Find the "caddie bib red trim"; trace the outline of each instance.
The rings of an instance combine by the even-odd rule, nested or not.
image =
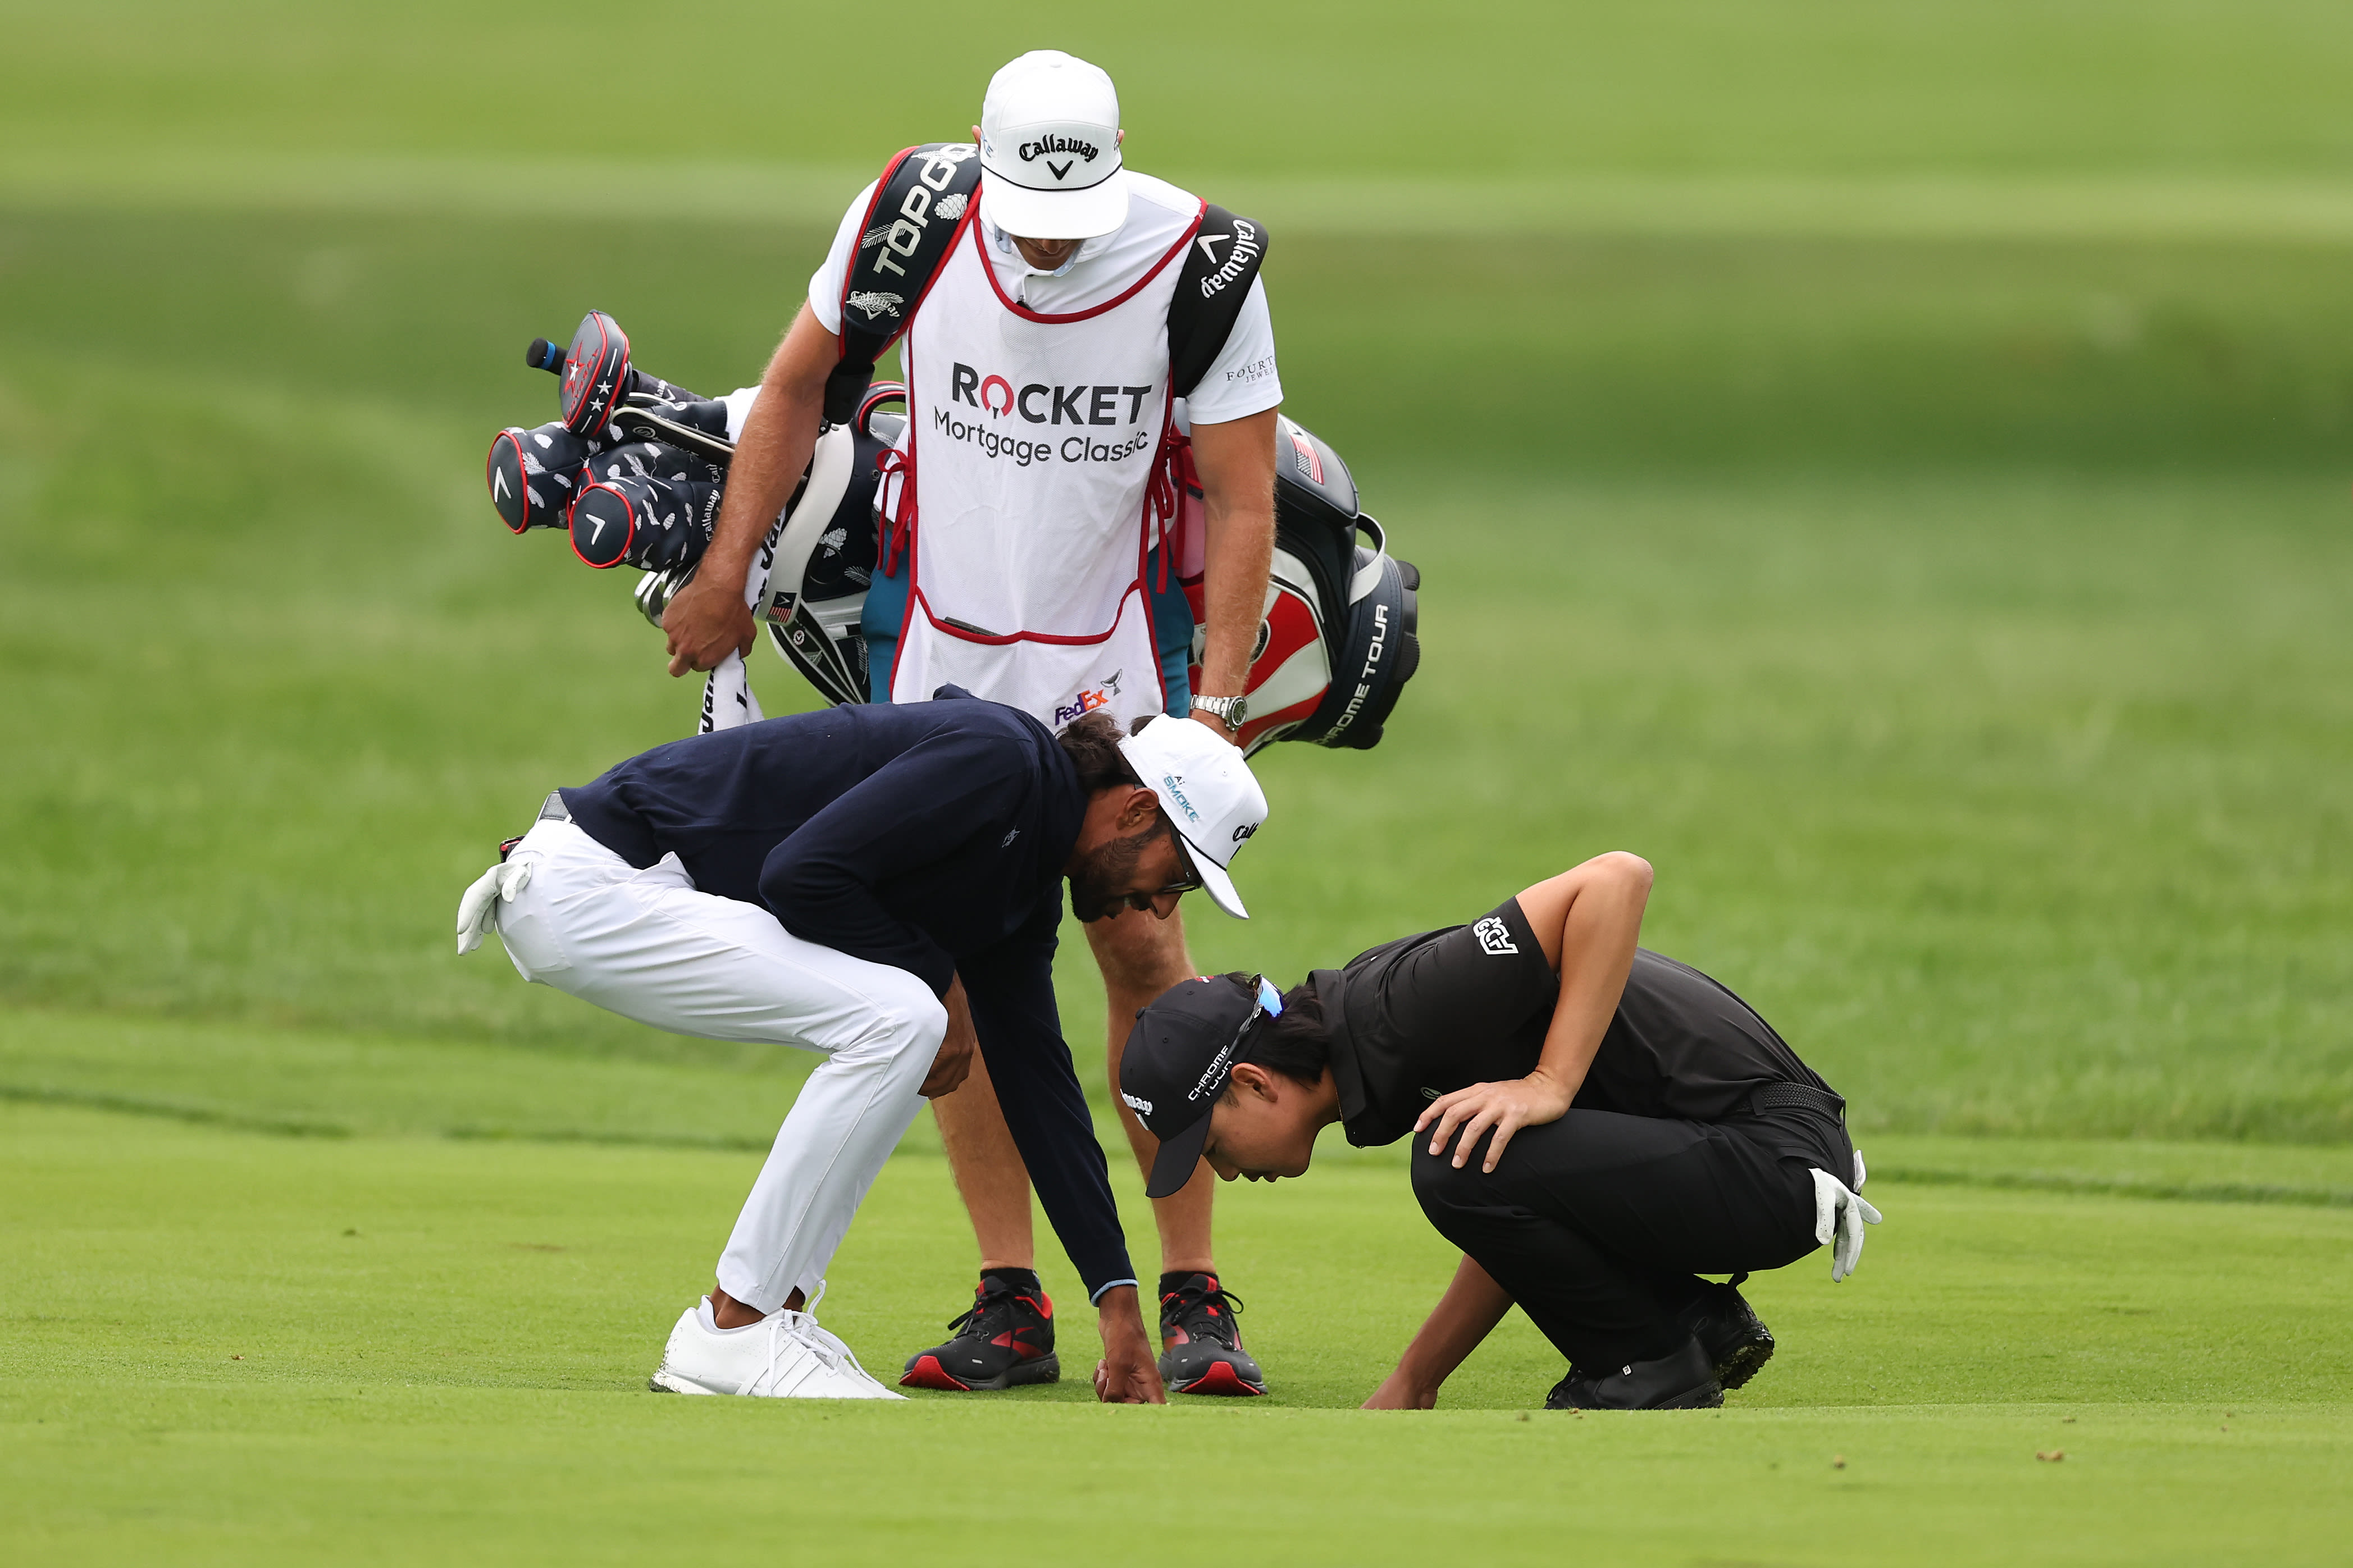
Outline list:
[[[1155,535],[1155,478],[1163,464],[1173,397],[1166,321],[1179,259],[1198,228],[1202,211],[1138,200],[1130,210],[1153,258],[1112,298],[1082,310],[1045,314],[1008,298],[978,234],[952,251],[901,346],[911,414],[893,510],[902,540],[913,521],[909,596],[892,683],[893,701],[921,700],[947,681],[1025,710],[1052,727],[1103,707],[1123,721],[1165,709],[1145,567]]]
[[[1146,287],[1180,256],[1198,232],[1208,204],[1202,203],[1176,243],[1127,289],[1109,301],[1075,312],[1050,314],[1033,311],[1006,295],[993,266],[988,265],[983,237],[977,226],[973,228],[974,246],[983,264],[983,271],[998,300],[1009,310],[1029,321],[1043,323],[1069,323],[1085,321],[1126,303],[1134,295]]]

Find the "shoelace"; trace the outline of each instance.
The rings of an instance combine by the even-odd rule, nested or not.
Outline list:
[[[770,1394],[781,1397],[792,1395],[818,1368],[826,1364],[825,1358],[801,1331],[804,1325],[811,1326],[805,1313],[779,1310],[766,1320],[767,1367],[764,1377]],[[783,1377],[787,1347],[800,1352],[804,1362],[788,1385]]]
[[[767,1364],[765,1378],[774,1393],[787,1394],[792,1391],[778,1385],[787,1343],[805,1351],[818,1367],[881,1386],[864,1368],[845,1342],[818,1323],[813,1312],[826,1292],[828,1282],[821,1279],[816,1293],[800,1310],[780,1310],[767,1317]],[[793,1380],[791,1387],[797,1390],[815,1368],[804,1368],[801,1376]]]
[[[864,1368],[849,1346],[817,1321],[814,1314],[828,1288],[828,1281],[821,1278],[816,1295],[807,1304],[801,1314],[804,1325],[815,1341],[820,1356],[838,1373],[846,1373],[877,1387],[882,1386]]]
[[[1018,1294],[1012,1289],[1001,1285],[994,1289],[982,1289],[976,1295],[975,1305],[965,1312],[948,1322],[947,1327],[961,1336],[967,1331],[976,1337],[987,1338],[992,1337],[987,1331],[997,1326],[990,1319],[1001,1311],[1008,1320]]]
[[[781,1310],[770,1316],[765,1381],[773,1393],[788,1396],[819,1369],[870,1384],[876,1383],[847,1345],[805,1312]],[[787,1346],[807,1357],[797,1376],[786,1379],[786,1364],[789,1359]]]
[[[832,1369],[870,1384],[880,1384],[864,1368],[849,1346],[812,1319],[805,1316],[804,1327],[815,1342],[818,1352]]]
[[[1205,1292],[1197,1292],[1189,1289],[1180,1290],[1165,1299],[1162,1318],[1163,1331],[1173,1321],[1180,1326],[1204,1308],[1223,1308],[1223,1312],[1212,1314],[1219,1331],[1217,1337],[1230,1347],[1238,1345],[1238,1329],[1236,1316],[1244,1305],[1241,1300],[1220,1288]]]

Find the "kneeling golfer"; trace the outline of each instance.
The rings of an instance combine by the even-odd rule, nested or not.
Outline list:
[[[785,1397],[893,1398],[813,1316],[826,1268],[864,1195],[924,1098],[953,1090],[979,1048],[1046,1211],[1098,1310],[1104,1352],[1096,1384],[1106,1401],[1158,1403],[1164,1397],[1099,1143],[1058,1022],[1051,973],[1066,876],[1075,914],[1091,922],[1126,908],[1168,917],[1183,893],[1199,886],[1231,914],[1244,914],[1226,868],[1266,816],[1265,800],[1240,753],[1198,723],[1155,715],[1127,736],[1105,715],[1090,715],[1057,736],[1029,715],[944,686],[933,702],[839,708],[712,732],[654,749],[582,787],[556,790],[529,833],[465,895],[458,921],[461,953],[494,926],[521,974],[658,1028],[713,1038],[790,1045],[822,1055],[786,1116],[717,1266],[717,1287],[678,1321],[651,1384],[659,1391]],[[1059,1376],[1048,1347],[1014,1346],[999,1365],[931,1369],[999,1387]]]
[[[1372,1147],[1413,1134],[1412,1185],[1430,1221],[1465,1254],[1451,1285],[1366,1407],[1430,1408],[1444,1380],[1516,1302],[1571,1363],[1547,1408],[1679,1408],[1716,1405],[1771,1356],[1774,1340],[1735,1288],[1694,1276],[1777,1268],[1833,1241],[1833,1279],[1852,1270],[1873,1211],[1855,1192],[1864,1174],[1844,1128],[1844,1103],[1734,994],[1693,968],[1636,946],[1652,870],[1637,856],[1607,854],[1526,889],[1473,924],[1402,937],[1282,994],[1262,978],[1235,974],[1184,981],[1142,1012],[1123,1056],[1122,1094],[1162,1143],[1148,1191],[1170,1190],[1204,1157],[1222,1179],[1275,1180],[1305,1172],[1319,1129],[1338,1121],[1351,1144]]]

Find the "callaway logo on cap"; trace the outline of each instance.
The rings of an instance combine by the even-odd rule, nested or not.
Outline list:
[[[1002,68],[990,81],[980,117],[983,219],[1008,234],[1033,239],[1085,239],[1111,233],[1125,223],[1128,195],[1120,151],[1118,100],[1112,79],[1100,68],[1057,49],[1027,53]]]
[[[1228,872],[1234,858],[1264,822],[1268,813],[1267,802],[1241,752],[1198,722],[1164,716],[1154,717],[1139,731],[1119,742],[1120,749],[1139,777],[1157,797],[1212,900],[1229,914],[1245,919],[1249,917]]]

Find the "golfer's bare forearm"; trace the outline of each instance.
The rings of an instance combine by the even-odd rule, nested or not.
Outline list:
[[[1620,1002],[1638,942],[1653,872],[1648,862],[1630,853],[1610,851],[1525,890],[1518,897],[1521,910],[1559,974],[1560,989],[1535,1074],[1550,1079],[1572,1100],[1579,1089]]]
[[[1497,1325],[1514,1304],[1511,1298],[1477,1262],[1465,1256],[1438,1304],[1400,1358],[1398,1372],[1412,1387],[1424,1392],[1434,1392]]]
[[[1275,412],[1270,410],[1238,421],[1194,426],[1194,458],[1203,483],[1205,521],[1204,595],[1206,634],[1201,686],[1202,695],[1235,695],[1246,689],[1250,658],[1262,616],[1274,540]]]

